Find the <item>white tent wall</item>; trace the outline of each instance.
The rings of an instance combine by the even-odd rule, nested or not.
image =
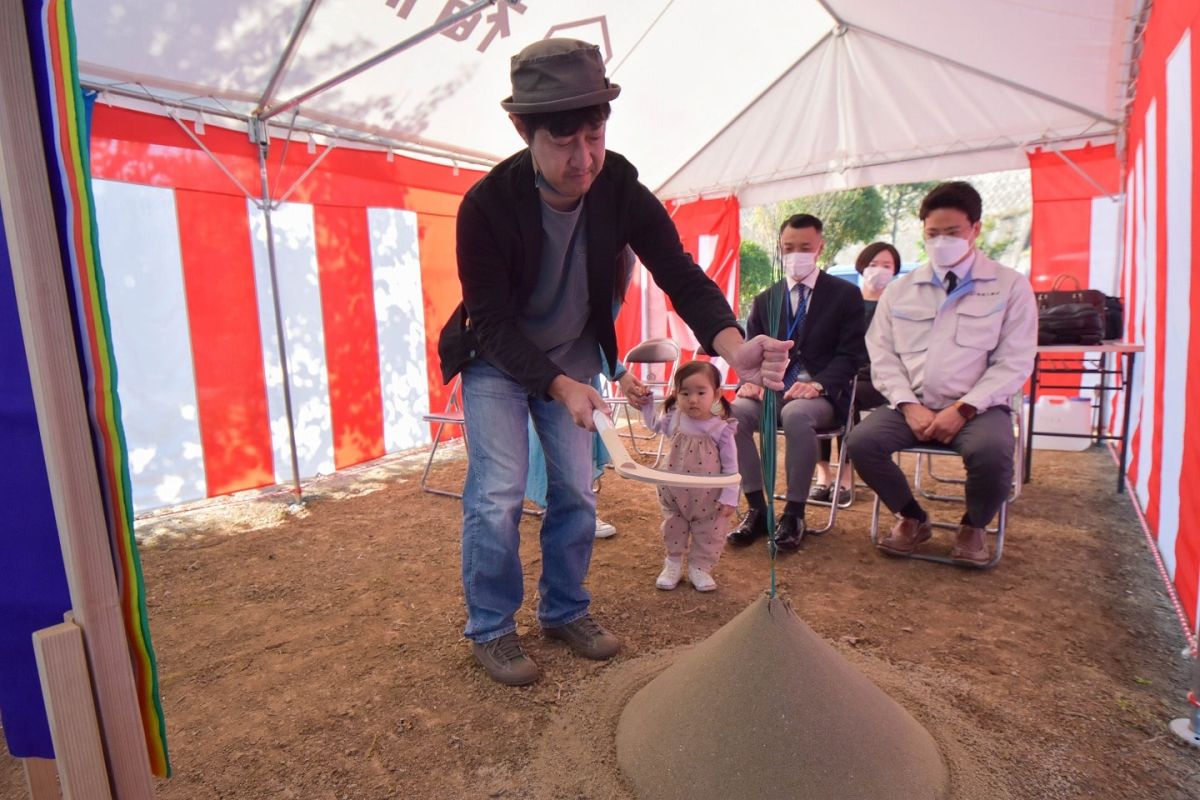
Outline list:
[[[465,157],[501,158],[520,145],[497,103],[508,94],[508,57],[530,42],[553,35],[587,39],[603,47],[611,78],[624,89],[614,105],[609,144],[639,165],[643,181],[666,199],[738,193],[744,206],[820,190],[1020,167],[1025,150],[1040,143],[1112,139],[1122,120],[1131,18],[1142,0],[1052,0],[1020,5],[974,0],[932,0],[917,5],[864,0],[768,0],[737,6],[715,0],[526,0],[513,4],[503,1],[300,104],[300,122],[341,126]],[[259,104],[299,19],[311,11],[267,112],[468,5],[440,0],[211,0],[205,3],[118,0],[80,5],[76,12],[84,79],[248,114]]]

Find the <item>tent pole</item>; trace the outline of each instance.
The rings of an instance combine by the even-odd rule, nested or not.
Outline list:
[[[1113,202],[1117,202],[1119,197],[1119,193],[1112,193],[1108,191],[1102,186],[1098,182],[1073,160],[1059,149],[1053,146],[1048,149],[1052,152],[1083,179],[1102,194]]]
[[[276,92],[306,32],[313,15],[320,0],[308,0],[289,38],[284,51],[276,65],[266,87],[259,99],[255,113],[261,113],[274,98]]]
[[[304,503],[300,481],[290,388],[290,381],[278,286],[272,219],[272,206],[267,175],[267,153],[269,146],[269,136],[262,120],[254,117],[251,121],[251,133],[258,150],[262,199],[261,207],[264,217],[270,281],[283,390],[293,484],[297,503]]]
[[[484,8],[499,2],[515,3],[517,0],[478,0],[459,12],[440,20],[428,28],[375,55],[355,66],[313,87],[278,105],[262,110],[257,117],[264,121],[298,106],[309,99],[339,85],[444,30],[451,28],[459,22],[479,12]]]

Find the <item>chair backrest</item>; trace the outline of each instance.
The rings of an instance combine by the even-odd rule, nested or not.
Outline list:
[[[650,338],[636,345],[625,354],[622,362],[628,367],[639,364],[643,365],[660,364],[667,367],[661,380],[647,377],[648,373],[643,373],[643,379],[650,383],[662,385],[669,384],[672,376],[678,364],[681,353],[679,345],[674,341],[668,338]]]
[[[676,342],[668,338],[653,338],[645,340],[632,348],[627,352],[624,359],[625,363],[668,363],[676,361],[680,356],[680,348]]]

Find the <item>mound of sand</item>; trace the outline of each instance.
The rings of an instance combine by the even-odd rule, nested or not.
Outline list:
[[[617,728],[617,761],[639,797],[648,799],[809,798],[813,800],[886,797],[937,800],[948,796],[950,775],[929,732],[799,619],[784,600],[764,596],[646,685],[627,704]]]

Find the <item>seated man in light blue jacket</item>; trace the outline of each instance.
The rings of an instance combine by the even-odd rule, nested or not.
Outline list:
[[[874,384],[890,404],[871,413],[848,437],[847,449],[860,476],[899,518],[891,533],[877,544],[887,554],[907,556],[932,535],[927,515],[913,495],[904,474],[891,458],[895,452],[924,441],[949,445],[963,457],[966,470],[966,508],[951,556],[964,566],[981,566],[991,560],[983,529],[998,512],[1012,486],[1014,437],[1008,401],[1031,375],[1037,338],[1037,309],[1029,279],[1014,270],[997,264],[976,248],[983,201],[969,183],[958,181],[935,186],[922,201],[920,211],[929,263],[893,281],[883,293],[866,338]]]

